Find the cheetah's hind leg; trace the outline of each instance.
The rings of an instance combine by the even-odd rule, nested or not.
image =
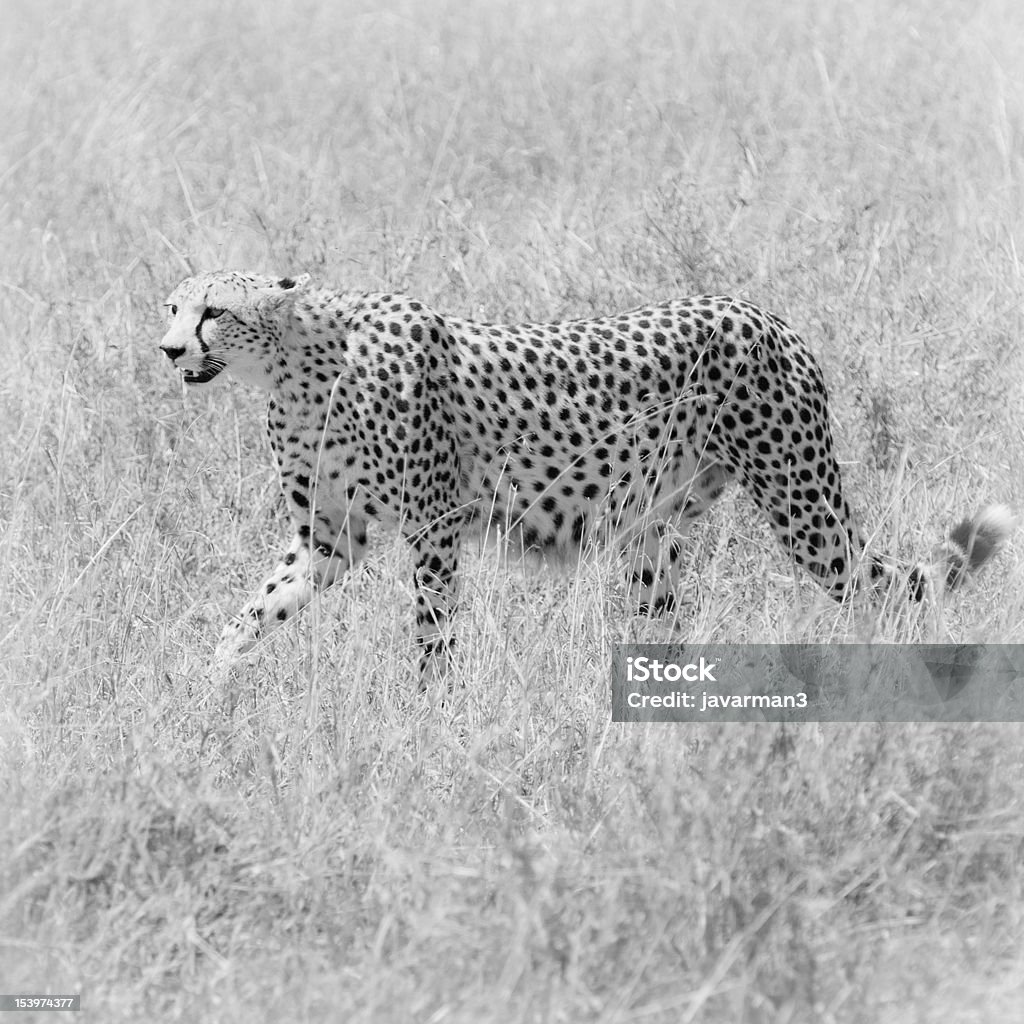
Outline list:
[[[633,532],[633,540],[627,547],[629,596],[630,606],[644,617],[681,612],[681,603],[694,607],[699,601],[699,591],[686,602],[680,602],[680,585],[686,551],[685,539],[695,521],[718,501],[733,476],[724,465],[713,463],[702,463],[699,471],[682,486],[655,497],[651,510]]]

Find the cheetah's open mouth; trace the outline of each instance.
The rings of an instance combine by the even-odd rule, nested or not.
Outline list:
[[[183,379],[186,384],[203,384],[208,382],[215,378],[224,368],[224,364],[216,360],[207,358],[203,363],[200,369],[196,371],[185,369],[181,370]]]

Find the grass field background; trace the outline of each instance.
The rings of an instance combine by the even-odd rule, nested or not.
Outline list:
[[[451,703],[416,694],[409,560],[392,539],[380,537],[363,571],[264,647],[225,687],[209,671],[219,628],[273,564],[287,529],[262,431],[263,398],[235,384],[183,392],[158,345],[164,296],[192,267],[304,272],[338,288],[409,291],[441,311],[501,321],[581,316],[702,291],[735,293],[774,310],[806,337],[825,368],[848,490],[878,550],[923,558],[956,517],[996,499],[1024,509],[1024,356],[1021,349],[1024,146],[1024,11],[1017,2],[773,2],[345,3],[6,3],[0,50],[0,346],[0,686],[0,991],[83,993],[82,1021],[1017,1021],[1024,1001],[1024,764],[1020,725],[630,726],[609,724],[609,645],[617,640],[1018,642],[1024,639],[1024,562],[1020,535],[979,580],[939,608],[836,609],[786,563],[748,498],[732,494],[692,538],[703,598],[691,616],[669,627],[627,616],[613,559],[599,557],[567,577],[519,570],[491,551],[468,557]]]

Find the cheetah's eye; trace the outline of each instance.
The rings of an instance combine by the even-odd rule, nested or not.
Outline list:
[[[208,307],[205,312],[205,316],[209,318],[216,319],[222,316],[226,311],[225,309],[210,307]]]
[[[171,317],[176,316],[178,309],[177,305],[173,304],[166,304],[165,306],[168,310]]]

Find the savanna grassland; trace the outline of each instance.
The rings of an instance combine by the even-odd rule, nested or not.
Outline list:
[[[836,608],[787,563],[747,497],[731,493],[691,538],[701,601],[668,626],[627,615],[614,557],[600,555],[567,576],[524,570],[495,550],[468,556],[451,700],[416,693],[409,559],[392,537],[378,537],[365,567],[218,686],[210,667],[219,628],[273,564],[288,530],[264,439],[262,397],[225,382],[187,393],[158,349],[164,296],[190,269],[243,268],[312,276],[338,288],[409,291],[443,312],[503,321],[604,313],[675,295],[729,291],[773,309],[806,337],[825,368],[847,487],[876,547],[908,559],[926,557],[954,518],[993,500],[1024,508],[1024,377],[1021,252],[1024,247],[1024,7],[1007,2],[727,0],[706,6],[663,2],[409,3],[5,3],[0,49],[0,524],[0,992],[82,992],[82,1021],[998,1022],[1020,1020],[1024,1001],[1024,731],[1018,724],[641,726],[609,724],[609,645],[620,640],[1013,642],[1024,639],[1024,541],[1019,533],[989,570],[942,606]]]

